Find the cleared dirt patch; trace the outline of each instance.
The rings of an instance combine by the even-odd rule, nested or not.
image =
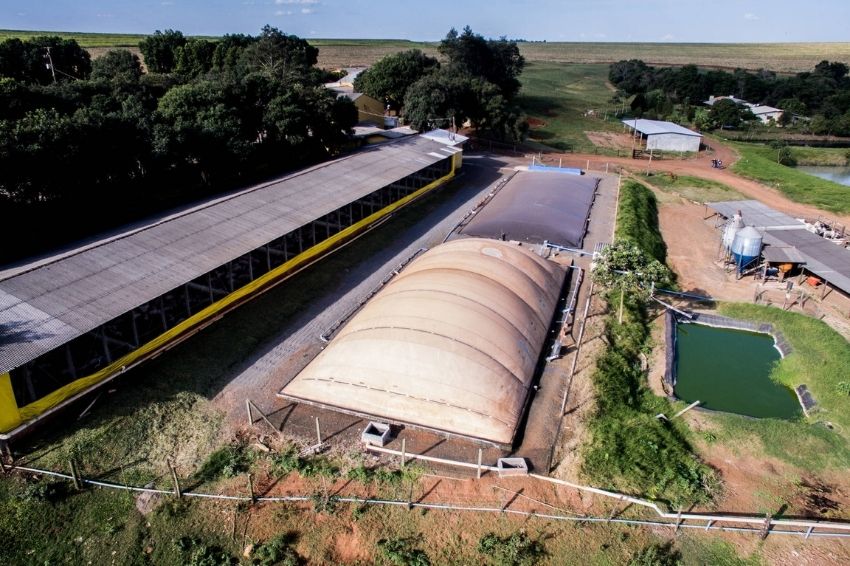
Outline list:
[[[600,131],[586,131],[585,134],[590,141],[596,146],[602,148],[627,151],[631,149],[633,143],[632,136],[627,133],[608,132]]]

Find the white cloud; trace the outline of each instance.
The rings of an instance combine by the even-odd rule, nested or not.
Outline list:
[[[278,10],[275,12],[275,16],[287,16],[292,15],[295,13],[291,10]]]
[[[745,13],[743,17],[744,17],[745,20],[749,20],[754,21],[759,20],[759,18],[756,14],[750,13]]]
[[[675,39],[675,37],[673,34],[669,34],[669,33],[660,38],[663,41],[671,41]]]
[[[314,10],[310,8],[302,8],[301,11],[302,14],[309,14],[314,13]]]
[[[294,4],[301,5],[307,5],[318,4],[320,0],[275,0],[275,4],[282,5],[290,5]]]

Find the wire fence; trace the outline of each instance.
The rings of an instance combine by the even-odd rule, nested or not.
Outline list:
[[[463,505],[451,502],[424,502],[420,501],[349,496],[328,496],[334,503],[401,507],[409,510],[420,509],[509,515],[586,524],[598,523],[670,528],[674,532],[683,529],[699,529],[705,531],[732,532],[754,534],[764,537],[768,534],[799,536],[805,538],[850,538],[850,524],[839,524],[816,521],[787,521],[773,528],[771,519],[705,515],[699,516],[707,523],[703,524],[687,523],[689,514],[668,515],[677,520],[671,521],[616,517],[616,511],[608,516],[544,513],[509,508],[511,501],[500,506],[489,506]],[[22,466],[5,467],[7,472],[15,471],[59,478],[101,488],[162,495],[178,496],[174,491],[143,487],[129,486],[116,483],[92,480],[58,472]],[[182,497],[254,503],[312,503],[316,501],[316,494],[264,496],[217,494],[186,491],[178,495]],[[722,525],[718,523],[731,521],[741,523],[756,521],[764,523],[761,527]],[[815,531],[815,528],[828,529],[844,529],[848,532]],[[779,528],[785,526],[801,526],[807,529]],[[627,502],[635,498],[617,496]],[[543,502],[537,502],[551,508],[556,508]],[[543,476],[532,476],[543,480]]]

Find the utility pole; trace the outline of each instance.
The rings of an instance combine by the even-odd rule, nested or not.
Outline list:
[[[50,51],[51,48],[49,46],[45,47],[46,51],[46,56],[48,60],[48,66],[50,69],[52,74],[53,82],[56,83],[56,78],[55,71]]]

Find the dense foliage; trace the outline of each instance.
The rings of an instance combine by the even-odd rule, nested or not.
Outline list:
[[[405,119],[415,128],[421,130],[439,127],[460,127],[468,121],[483,135],[503,139],[517,140],[524,135],[527,127],[514,100],[520,88],[519,76],[525,64],[515,41],[486,39],[466,26],[461,34],[452,29],[441,42],[438,49],[444,60],[443,64],[417,50],[412,50],[387,56],[356,78],[355,88],[389,104],[391,108],[401,108]]]
[[[657,117],[678,118],[682,121],[698,122],[706,118],[707,110],[700,116],[699,105],[711,96],[734,96],[752,103],[774,106],[787,111],[782,121],[787,124],[797,116],[810,116],[812,121],[806,125],[813,133],[850,135],[850,81],[847,64],[823,60],[812,70],[785,77],[764,69],[754,72],[737,69],[732,72],[717,70],[702,70],[693,65],[678,67],[652,67],[640,60],[624,60],[610,65],[609,79],[617,88],[629,95],[636,95],[632,110]],[[729,125],[728,121],[712,115],[707,127],[721,127]],[[746,113],[738,118],[747,118]]]
[[[73,41],[43,36],[24,41],[12,38],[0,44],[0,202],[8,216],[2,220],[10,233],[27,231],[31,236],[13,249],[5,248],[1,261],[75,238],[273,174],[321,160],[342,150],[358,115],[352,103],[322,86],[327,74],[315,67],[318,50],[303,40],[266,26],[259,36],[226,35],[220,42],[184,38],[179,31],[157,32],[140,43],[148,73],[133,54],[125,50],[112,50],[91,64],[87,53]],[[27,227],[50,223],[60,240],[46,240],[45,231],[30,232]],[[57,75],[55,83],[43,60],[48,46]]]
[[[607,300],[610,304],[621,303],[624,311],[621,323],[614,314],[606,320],[605,335],[609,347],[600,355],[593,377],[597,398],[597,409],[590,422],[591,439],[584,448],[583,472],[595,481],[679,505],[701,501],[709,498],[714,481],[714,474],[695,457],[679,424],[655,417],[660,413],[670,414],[670,405],[666,399],[656,396],[648,389],[641,360],[650,350],[650,333],[645,293],[637,290],[637,285],[622,286],[613,281],[608,286]],[[661,278],[666,270],[658,267],[666,254],[658,227],[654,196],[645,186],[632,182],[623,186],[618,214],[617,237],[613,249],[623,251],[613,256],[624,261],[615,268],[639,267],[649,269]]]

